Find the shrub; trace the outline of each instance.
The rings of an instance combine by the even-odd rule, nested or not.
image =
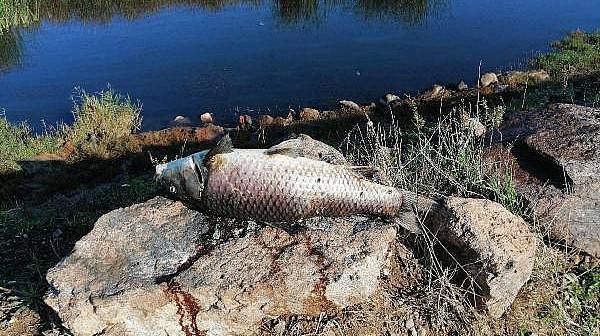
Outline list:
[[[544,69],[553,74],[562,74],[566,75],[583,74],[600,71],[600,31],[588,33],[578,30],[569,34],[561,40],[552,43],[553,52],[538,57],[533,61],[537,66]]]

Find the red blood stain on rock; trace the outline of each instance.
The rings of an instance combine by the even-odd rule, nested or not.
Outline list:
[[[201,309],[194,297],[189,293],[183,290],[180,284],[172,280],[167,285],[165,291],[171,300],[177,307],[177,313],[179,317],[179,323],[186,336],[205,336],[207,335],[205,330],[199,330],[196,319]]]

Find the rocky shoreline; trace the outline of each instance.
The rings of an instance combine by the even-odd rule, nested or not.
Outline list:
[[[462,314],[482,314],[492,319],[511,314],[522,290],[531,284],[540,251],[554,243],[564,244],[583,263],[598,268],[600,253],[600,180],[597,173],[600,169],[600,109],[568,104],[551,104],[544,108],[509,114],[496,129],[476,115],[463,115],[452,112],[458,103],[482,106],[481,101],[521,95],[530,85],[539,85],[551,79],[544,71],[485,73],[473,89],[462,82],[454,87],[435,86],[416,97],[401,98],[391,93],[366,106],[343,100],[335,111],[320,111],[307,107],[283,117],[261,116],[255,120],[244,114],[237,125],[218,126],[211,115],[201,116],[202,126],[181,126],[129,135],[124,141],[126,149],[109,158],[70,162],[74,147],[67,142],[58,154],[42,155],[20,162],[23,171],[7,177],[0,195],[16,195],[26,203],[38,204],[57,194],[80,198],[82,186],[97,188],[132,175],[147,178],[149,170],[164,157],[175,158],[210,147],[225,133],[231,134],[238,148],[264,148],[299,133],[337,146],[356,125],[397,123],[413,127],[418,116],[426,123],[436,123],[441,105],[477,138],[491,139],[483,154],[489,164],[512,167],[516,191],[533,212],[521,218],[491,200],[460,197],[440,197],[438,206],[417,208],[413,215],[427,227],[425,235],[408,234],[393,223],[357,216],[338,219],[316,218],[296,230],[208,216],[180,202],[159,196],[125,208],[107,212],[95,222],[60,263],[47,272],[48,288],[44,300],[63,324],[51,331],[55,334],[93,335],[211,335],[256,334],[275,335],[316,330],[321,334],[377,334],[376,328],[413,335],[433,335],[469,325],[475,333],[490,333],[489,326],[474,325],[470,317],[462,321],[435,322],[425,289],[444,277],[431,278],[432,270],[455,272],[439,290],[453,289],[444,300],[457,306],[473,307],[477,310]],[[36,315],[7,308],[0,332],[38,335],[36,324],[18,318]],[[357,325],[340,326],[345,317],[355,312],[384,316],[363,329]],[[15,296],[8,289],[0,298]],[[451,296],[461,291],[461,299]]]

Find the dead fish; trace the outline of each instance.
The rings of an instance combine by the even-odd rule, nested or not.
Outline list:
[[[364,177],[363,173],[371,168],[336,165],[302,156],[294,147],[275,146],[267,150],[233,149],[230,137],[226,134],[211,151],[204,151],[156,167],[156,179],[180,197],[192,202],[210,214],[232,218],[247,219],[263,222],[290,222],[321,216],[332,216],[336,217],[356,214],[373,215],[388,218],[394,218],[410,210],[410,201],[401,190],[372,182]]]

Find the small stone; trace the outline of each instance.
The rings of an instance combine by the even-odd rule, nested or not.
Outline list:
[[[214,120],[212,114],[207,112],[200,115],[200,119],[203,124],[210,124],[214,123]]]
[[[536,82],[541,82],[546,81],[550,79],[550,75],[544,70],[532,70],[527,73],[528,76],[531,81]]]
[[[510,71],[508,72],[502,76],[502,82],[507,85],[512,86],[516,86],[524,84],[527,82],[527,75],[525,72],[521,71]]]
[[[380,103],[381,105],[388,106],[394,102],[400,100],[400,96],[399,98],[397,95],[390,93],[389,93],[380,98]]]
[[[273,120],[272,125],[277,126],[287,126],[293,123],[293,116],[291,111],[287,114],[289,115],[285,118],[281,117],[277,117]]]
[[[489,72],[490,73],[486,73],[481,77],[480,82],[482,87],[487,87],[493,84],[498,83],[498,77],[495,73]]]
[[[251,116],[247,115],[240,115],[239,118],[239,125],[241,129],[250,129],[252,125],[252,120]]]
[[[299,114],[300,120],[305,121],[313,121],[318,120],[320,119],[320,115],[319,111],[313,108],[304,108],[302,109],[301,109]]]
[[[352,101],[344,100],[343,100],[339,102],[340,106],[343,110],[355,112],[362,112],[362,110],[358,104]]]
[[[444,91],[444,87],[436,84],[436,85],[433,86],[431,90],[431,94],[434,96],[438,96]]]
[[[189,118],[185,116],[179,115],[180,116],[176,116],[170,123],[171,126],[176,127],[184,126],[188,126],[192,124],[192,122]]]
[[[440,98],[445,92],[445,88],[441,85],[435,84],[431,89],[425,92],[418,97],[420,99],[427,100]]]
[[[263,115],[259,116],[259,124],[261,127],[273,125],[274,119],[272,116],[268,115]]]

